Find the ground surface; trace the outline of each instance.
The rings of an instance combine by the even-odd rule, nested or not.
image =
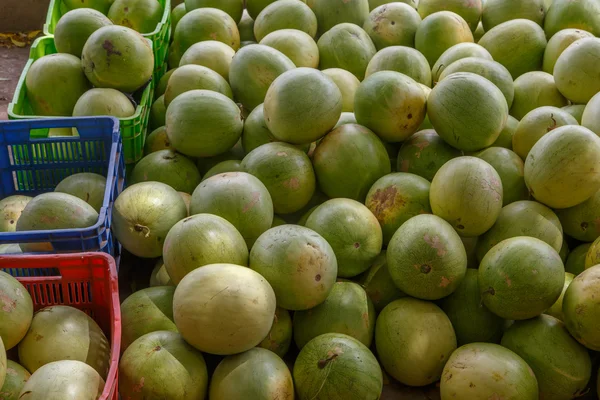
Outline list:
[[[7,48],[0,47],[0,120],[4,120],[7,119],[7,109],[8,105],[12,100],[15,88],[17,84],[23,68],[27,61],[29,53],[29,47],[21,48],[17,47]]]

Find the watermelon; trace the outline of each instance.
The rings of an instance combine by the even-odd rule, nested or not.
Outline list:
[[[543,66],[543,70],[548,73],[552,74],[557,60],[567,47],[568,47],[574,42],[580,39],[594,37],[592,33],[579,29],[563,29],[551,37],[548,42],[544,55]]]
[[[525,161],[527,156],[535,144],[546,134],[559,127],[567,125],[578,125],[577,120],[567,112],[556,107],[548,106],[544,106],[535,109],[526,114],[519,122],[512,138],[512,146],[514,151]]]
[[[545,242],[549,245],[557,252],[561,249],[563,235],[561,224],[555,213],[549,208],[541,204],[534,201],[517,201],[502,208],[497,220],[493,227],[482,235],[478,240],[476,253],[478,261],[481,261],[488,252],[499,243],[507,239],[522,236],[527,236],[536,238]]]
[[[164,102],[166,109],[174,99],[183,93],[193,90],[208,90],[220,93],[233,100],[233,96],[231,88],[225,79],[218,73],[206,67],[198,65],[191,64],[182,66],[176,69],[169,79],[167,87],[164,96]]]
[[[154,102],[150,110],[149,123],[149,129],[155,130],[159,128],[164,126],[166,122],[166,107],[164,101],[164,95],[160,95]]]
[[[373,10],[378,7],[382,5],[387,4],[394,2],[397,2],[407,4],[411,6],[412,8],[416,9],[418,1],[416,0],[401,0],[397,1],[383,0],[369,0],[369,5],[371,10]]]
[[[152,271],[150,278],[150,287],[165,286],[175,286],[172,281],[167,271],[161,256],[156,263]]]
[[[161,21],[163,17],[164,11],[162,4],[156,0],[114,0],[107,14],[108,17],[114,24],[128,27],[144,34],[151,34],[160,29],[158,25]]]
[[[247,41],[252,41],[257,42],[256,38],[254,34],[254,26],[255,20],[248,14],[247,10],[244,9],[242,16],[240,20],[237,24],[240,35],[240,39],[242,42]]]
[[[298,67],[318,68],[319,63],[319,50],[317,44],[311,36],[301,30],[293,29],[282,29],[270,33],[261,40],[260,44],[269,46],[283,53]],[[291,0],[296,2],[298,0]]]
[[[235,226],[245,240],[249,250],[259,236],[271,227],[273,218],[273,203],[266,187],[259,179],[245,172],[230,172],[216,175],[204,181],[194,190],[190,206],[190,215],[205,213],[216,215],[224,218]]]
[[[483,302],[492,312],[501,317],[507,319],[522,320],[532,318],[540,314],[553,305],[561,294],[564,282],[565,273],[563,264],[557,252],[546,243],[536,238],[521,236],[504,240],[492,248],[482,259],[479,269],[478,283]]]
[[[293,374],[298,400],[353,400],[378,399],[381,395],[383,387],[383,378],[381,368],[376,358],[367,347],[357,340],[347,335],[336,333],[330,333],[316,337],[303,347],[294,364]],[[338,381],[350,379],[353,385],[339,385]]]
[[[496,26],[507,21],[517,19],[528,19],[542,26],[546,12],[546,8],[544,4],[544,0],[529,0],[525,1],[519,0],[485,0],[483,3],[483,10],[481,20],[485,31],[489,31]]]
[[[429,194],[430,184],[426,179],[410,173],[399,172],[386,175],[375,182],[368,192],[366,199],[365,204],[377,219],[381,227],[383,234],[383,243],[387,245],[398,228],[411,218],[419,214],[430,213]]]
[[[481,343],[472,343],[458,348],[452,355],[445,366],[440,384],[441,399],[460,398],[479,399],[538,400],[538,384],[535,374],[526,362],[517,354],[497,344]]]
[[[355,116],[353,112],[342,112],[341,116],[336,125],[333,129],[335,129],[342,125],[349,124],[356,124],[357,122]]]
[[[586,386],[591,376],[591,362],[587,350],[571,337],[562,322],[550,315],[541,315],[533,319],[515,322],[505,333],[502,339],[501,344],[524,359],[532,369],[538,381],[540,398],[556,400],[578,398],[586,393]]]
[[[373,9],[364,23],[363,28],[371,38],[378,51],[389,46],[401,46],[414,47],[415,43],[415,37],[418,27],[421,22],[421,18],[415,8],[407,4],[400,2],[390,2],[392,3],[382,5]]]
[[[600,278],[600,266],[596,265],[587,269],[576,277],[569,286],[564,295],[562,311],[564,315],[564,322],[571,335],[587,348],[596,351],[600,350],[600,328],[597,322],[600,317],[600,299],[598,294],[599,290],[597,282]]]
[[[467,267],[467,256],[460,238],[452,226],[442,219],[433,215],[420,215],[412,218],[400,226],[392,238],[388,246],[387,253],[388,270],[394,282],[399,289],[410,296],[426,300],[436,300],[449,295],[458,287],[464,277]]]
[[[582,104],[571,104],[571,105],[563,107],[561,109],[565,111],[571,115],[576,119],[580,125],[582,121],[582,117],[586,107],[586,105]]]
[[[369,347],[373,338],[376,317],[374,307],[365,290],[358,284],[351,282],[336,282],[326,300],[318,306],[306,311],[296,311],[293,318],[294,340],[300,350],[314,338],[327,333],[336,333],[348,335],[359,341],[366,346]]]
[[[517,128],[519,121],[513,117],[509,115],[505,126],[497,140],[492,144],[492,147],[500,147],[508,149],[513,150],[512,139]]]
[[[292,320],[289,311],[282,308],[276,307],[275,318],[271,329],[269,333],[265,338],[258,346],[270,350],[282,358],[286,355],[290,347],[292,339]]]
[[[20,392],[31,375],[26,369],[19,364],[11,360],[7,360],[6,365],[6,375],[3,386],[0,387],[1,393],[5,396],[5,400],[13,400],[18,399]]]
[[[474,42],[473,35],[466,21],[459,15],[450,11],[439,11],[426,16],[418,27],[415,38],[415,48],[421,52],[427,59],[432,68],[436,62],[443,53],[454,45],[465,42]]]
[[[538,71],[542,69],[543,59],[545,48],[547,43],[544,31],[537,23],[527,19],[515,19],[499,24],[485,33],[483,37],[479,40],[479,44],[488,50],[494,59],[508,69],[514,80],[526,72],[534,71]]]
[[[595,95],[588,103],[585,107],[584,111],[581,117],[581,125],[591,130],[597,134],[600,132],[600,119],[597,115],[600,108],[600,96]]]
[[[175,4],[180,1],[182,0],[174,0],[172,3],[173,9],[172,7],[171,16],[171,26],[172,32],[174,32],[176,28],[177,25],[181,19],[186,13],[187,12],[184,1],[179,4]]]
[[[393,71],[401,73],[430,88],[432,82],[431,71],[427,59],[418,51],[412,48],[404,46],[390,46],[378,51],[368,64],[365,76],[367,78],[376,73],[382,71]]]
[[[218,73],[227,80],[229,80],[229,71],[232,60],[236,51],[226,44],[215,40],[207,40],[191,45],[183,54],[178,65],[181,66],[192,64],[203,66],[209,68]]]
[[[381,140],[370,130],[362,126],[354,124],[346,124],[340,126],[329,133],[317,146],[313,154],[313,163],[319,186],[323,193],[332,198],[343,197],[363,202],[371,186],[381,177],[391,172],[391,166],[388,154]]]
[[[306,2],[316,15],[318,24],[318,36],[321,36],[339,24],[345,23],[349,23],[362,26],[365,21],[368,17],[369,11],[369,0],[306,0]]]
[[[515,79],[514,84],[515,92],[513,104],[510,110],[510,114],[517,119],[520,120],[528,113],[533,110],[543,106],[552,106],[560,108],[567,105],[568,101],[558,90],[556,86],[552,75],[541,71],[532,71],[524,74]]]
[[[570,252],[566,262],[565,267],[566,272],[570,272],[576,276],[583,272],[585,269],[585,262],[586,256],[590,247],[591,247],[592,243],[585,243],[578,246]]]
[[[550,315],[564,322],[564,317],[562,309],[563,305],[564,295],[566,291],[575,277],[575,275],[569,272],[565,272],[565,279],[563,289],[561,294],[557,301],[548,309],[544,313],[544,314]]]
[[[171,149],[170,142],[168,138],[165,126],[162,126],[150,132],[146,138],[144,148],[144,154],[148,155],[154,152]]]
[[[243,0],[185,0],[186,11],[189,11],[200,8],[213,7],[221,10],[227,13],[237,24],[241,19],[244,8],[244,4]]]
[[[506,122],[508,115],[508,107],[503,93],[490,81],[476,74],[467,72],[453,73],[438,83],[429,95],[427,103],[427,113],[437,133],[447,142],[454,147],[464,151],[473,151],[480,150],[491,145],[499,136]],[[469,103],[469,108],[465,108],[465,101]]]
[[[99,213],[100,213],[104,200],[107,182],[105,177],[99,174],[82,172],[71,175],[59,182],[54,191],[73,195],[85,201],[89,204]],[[0,210],[2,207],[2,202],[0,202]],[[28,197],[26,205],[29,201]]]
[[[317,43],[319,50],[320,59],[319,64],[319,69],[338,68],[345,69],[352,73],[360,80],[364,79],[367,66],[369,62],[375,54],[377,50],[368,34],[359,26],[349,23],[340,23],[323,34],[319,39]],[[350,0],[350,2],[354,2],[358,0]],[[313,0],[316,1],[324,1],[322,0]]]
[[[17,222],[21,215],[23,210],[32,199],[32,197],[20,195],[14,195],[3,198],[0,202],[0,232],[15,232]]]
[[[200,182],[201,176],[194,162],[178,153],[173,150],[167,149],[153,152],[143,158],[135,166],[130,179],[131,184],[150,181],[161,182],[167,184],[176,190],[191,194]]]
[[[73,110],[73,116],[79,117],[84,116],[109,115],[119,118],[126,118],[131,117],[135,114],[136,109],[128,97],[118,90],[107,88],[95,88],[89,90],[79,98]]]
[[[589,248],[586,255],[585,260],[585,268],[586,270],[600,263],[600,238],[594,241]]]
[[[275,311],[275,293],[265,278],[249,268],[230,264],[212,264],[195,270],[185,276],[176,288],[173,300],[173,312],[175,324],[185,341],[201,351],[217,355],[229,355],[244,352],[258,345],[268,334],[274,321]]]
[[[310,143],[322,137],[333,128],[339,119],[342,111],[342,97],[341,92],[333,80],[321,72],[311,68],[296,68],[283,74],[273,81],[266,94],[264,102],[264,117],[268,128],[276,139],[295,144],[303,144]]]
[[[53,31],[55,45],[58,53],[66,53],[71,54],[77,57],[81,57],[82,50],[89,36],[98,29],[104,26],[112,25],[112,21],[101,12],[90,8],[79,8],[69,11],[61,16]]]
[[[209,178],[213,176],[228,172],[242,172],[241,164],[241,160],[226,160],[217,164],[209,169],[203,177],[201,182],[203,182]],[[191,195],[190,198],[191,201]]]
[[[585,104],[589,102],[593,96],[597,94],[600,90],[600,82],[597,78],[600,74],[600,68],[595,61],[595,54],[600,51],[600,38],[584,38],[576,41],[566,48],[558,58],[555,65],[553,73],[556,85],[559,91],[569,100],[573,103]]]
[[[338,267],[335,255],[332,248],[324,238],[313,230],[295,225],[282,225],[268,230],[258,238],[250,253],[250,268],[261,274],[272,286],[277,297],[277,303],[280,307],[290,310],[307,310],[320,304],[326,299],[335,283]]]
[[[354,103],[355,93],[361,83],[358,78],[348,71],[338,68],[332,68],[321,71],[326,75],[333,80],[338,87],[342,95],[342,113],[352,113],[354,110]]]
[[[285,398],[294,398],[294,386],[291,373],[283,360],[274,353],[266,349],[256,347],[240,354],[228,356],[220,362],[211,378],[209,396],[210,400],[246,400],[250,393],[258,398],[270,399]]]
[[[166,72],[164,74],[159,80],[155,87],[154,94],[155,101],[160,98],[160,96],[164,95],[168,82],[169,79],[172,74],[176,69],[177,68],[174,68],[170,69]],[[221,42],[216,42],[219,43]]]
[[[448,161],[461,155],[460,151],[450,146],[441,138],[437,134],[434,129],[428,129],[417,132],[405,141],[400,148],[397,159],[397,170],[403,172],[408,172],[419,176],[431,181],[439,169]]]
[[[502,208],[503,196],[503,189],[500,177],[491,165],[478,158],[465,156],[452,159],[442,166],[433,179],[430,190],[430,202],[433,213],[449,222],[461,236],[468,237],[479,236],[492,227],[499,215]]]
[[[453,63],[461,59],[474,57],[475,58],[479,58],[484,60],[493,61],[492,57],[486,49],[475,43],[466,42],[454,45],[444,52],[438,59],[432,68],[433,78],[434,82],[438,82],[440,80],[440,76],[446,67],[450,66]]]
[[[456,13],[462,17],[468,24],[472,31],[475,31],[479,22],[482,12],[482,0],[420,0],[418,4],[417,9],[421,17],[424,18],[434,13],[441,11],[451,11]]]
[[[563,29],[572,28],[584,30],[589,32],[596,36],[600,36],[600,4],[593,0],[582,0],[575,2],[567,0],[553,0],[552,5],[549,9],[544,24],[544,29],[547,37],[550,38]]]
[[[359,282],[366,292],[373,304],[376,312],[379,313],[386,306],[393,301],[406,296],[406,294],[402,292],[396,287],[391,278],[387,264],[387,258],[385,249],[373,262],[370,268],[364,274],[359,277]]]
[[[478,284],[478,270],[470,268],[466,270],[464,278],[453,293],[441,300],[440,306],[451,321],[456,334],[458,345],[465,345],[471,343],[481,342],[498,343],[503,333],[504,320],[500,317],[492,313],[488,308],[483,305]]]
[[[279,0],[270,4],[261,11],[256,17],[254,25],[254,34],[256,41],[261,42],[265,36],[275,31],[285,29],[295,29],[303,31],[313,38],[317,35],[317,18],[313,12],[304,2],[296,0]]]
[[[545,135],[533,146],[525,162],[525,181],[533,197],[537,200],[553,208],[568,208],[584,202],[592,196],[600,187],[600,169],[596,168],[600,160],[600,138],[588,129],[580,126],[571,125],[558,128]]]
[[[600,237],[600,191],[597,191],[592,197],[580,204],[566,209],[557,210],[557,215],[566,234],[578,240],[585,242],[591,242]]]
[[[512,151],[501,147],[490,147],[476,154],[477,157],[489,163],[498,173],[501,179],[503,190],[503,206],[521,200],[525,200],[529,198],[529,193],[524,180],[524,163],[518,155]]]
[[[242,161],[241,167],[243,171],[255,176],[265,185],[270,194],[275,212],[279,214],[288,214],[298,211],[308,204],[315,191],[316,183],[315,173],[308,157],[304,152],[291,145],[284,143],[275,142],[262,145],[251,151]]]
[[[5,350],[9,350],[16,346],[26,335],[31,323],[33,315],[33,302],[27,290],[21,283],[4,271],[0,271],[0,343],[2,347],[0,354],[4,355]]]
[[[457,347],[455,332],[450,321],[444,312],[433,303],[408,297],[394,301],[384,308],[378,317],[376,323],[375,339],[379,360],[387,373],[405,385],[414,386],[424,386],[440,380],[444,366],[451,355]]]

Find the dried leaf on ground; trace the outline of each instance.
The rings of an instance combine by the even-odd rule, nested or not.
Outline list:
[[[40,35],[41,31],[39,29],[34,31],[20,32],[16,32],[0,33],[0,47],[10,48],[13,47],[25,47],[29,45]]]

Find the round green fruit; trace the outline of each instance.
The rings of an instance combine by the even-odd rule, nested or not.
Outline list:
[[[149,123],[149,129],[155,130],[162,127],[165,131],[166,135],[166,126],[165,128],[166,120],[166,107],[164,101],[164,95],[160,95],[154,102],[150,110]],[[146,142],[148,139],[146,137]]]
[[[547,37],[551,38],[560,31],[567,28],[572,28],[581,29],[589,32],[596,36],[600,35],[600,4],[593,0],[582,0],[574,2],[567,0],[553,0],[551,7],[549,7],[544,23],[544,29]]]
[[[486,49],[476,43],[466,42],[454,45],[444,52],[438,59],[432,68],[434,82],[438,82],[444,69],[456,61],[466,58],[479,58],[484,60],[493,61],[492,57]]]
[[[7,360],[6,367],[6,376],[3,384],[0,388],[0,392],[5,396],[5,400],[17,400],[25,384],[31,375],[26,369],[19,364],[11,360]]]
[[[224,95],[233,100],[233,96],[231,88],[226,80],[218,73],[206,67],[192,64],[181,66],[175,70],[169,79],[164,96],[164,104],[167,109],[172,101],[180,95],[191,90],[207,90],[216,92]]]
[[[26,206],[32,199],[32,197],[20,195],[12,195],[0,200],[0,232],[14,232],[16,229],[17,222]]]
[[[382,49],[389,46],[405,46],[414,48],[415,42],[415,37],[418,27],[421,22],[421,18],[415,8],[407,4],[400,2],[393,2],[379,6],[373,9],[364,23],[363,28],[370,37],[378,50]]]
[[[79,198],[85,201],[89,204],[100,214],[105,195],[107,182],[105,177],[99,174],[83,172],[71,175],[62,180],[55,188],[55,192],[60,192],[70,194]],[[0,209],[2,208],[1,201],[0,203]]]
[[[318,24],[318,36],[321,36],[336,26],[343,23],[348,23],[363,26],[363,24],[368,17],[369,11],[369,0],[353,0],[339,1],[333,0],[307,0],[306,2],[316,15]]]
[[[543,313],[549,315],[550,315],[562,321],[564,320],[564,317],[562,309],[563,305],[564,295],[566,291],[575,277],[575,275],[569,272],[565,272],[565,280],[562,292],[560,296],[556,302],[548,309]]]
[[[348,112],[353,113],[354,109],[354,100],[356,91],[361,83],[358,78],[348,71],[338,68],[332,68],[321,71],[326,75],[337,85],[342,95],[342,113]]]
[[[459,15],[451,11],[439,11],[426,16],[420,24],[416,32],[415,41],[415,48],[423,54],[427,58],[429,65],[433,67],[436,62],[444,52],[453,46],[460,43],[474,41],[473,35],[466,21]]]
[[[570,272],[576,276],[583,272],[585,269],[585,262],[586,256],[590,247],[591,247],[592,243],[585,243],[578,246],[570,252],[566,262],[565,267],[566,272]]]
[[[510,114],[517,119],[520,120],[528,113],[533,110],[543,106],[552,106],[560,108],[567,105],[568,101],[558,90],[555,84],[554,77],[550,74],[540,71],[528,72],[515,79],[514,84],[515,92],[514,101],[510,110]]]
[[[71,54],[77,57],[81,57],[82,51],[85,43],[91,34],[101,27],[114,24],[104,14],[96,10],[89,8],[80,8],[69,11],[60,18],[54,29],[54,39],[56,48],[58,53],[66,53]]]
[[[3,345],[2,353],[16,346],[26,335],[31,323],[33,316],[33,303],[28,291],[20,282],[4,271],[0,271],[0,341]]]
[[[600,91],[600,83],[597,78],[600,74],[600,67],[594,62],[594,54],[600,51],[600,39],[596,38],[584,38],[576,41],[566,48],[558,58],[555,65],[553,73],[556,86],[561,93],[573,103],[582,104],[588,103],[593,96]]]
[[[319,64],[319,52],[317,44],[311,36],[301,30],[293,29],[281,29],[268,34],[260,42],[260,44],[268,46],[280,51],[284,54],[298,67],[317,68]],[[298,0],[291,0],[296,2]]]
[[[265,338],[258,346],[259,347],[264,348],[273,352],[282,358],[286,355],[290,347],[292,339],[292,320],[289,311],[278,307],[276,309],[273,325],[269,333]]]
[[[403,46],[390,46],[378,51],[368,64],[365,76],[367,78],[376,73],[382,71],[393,71],[401,73],[428,87],[432,85],[432,76],[428,61],[420,52],[412,48]]]
[[[118,90],[107,88],[95,88],[87,91],[79,98],[73,109],[73,116],[77,117],[86,116],[102,116],[106,115],[121,118],[129,118],[135,113],[136,109],[128,97]]]
[[[191,11],[200,8],[214,8],[219,9],[227,13],[236,23],[241,20],[244,8],[244,0],[185,0],[185,6],[187,11]]]
[[[144,34],[151,34],[159,29],[158,25],[161,21],[163,17],[164,11],[162,4],[156,0],[114,0],[107,14],[108,17],[114,24],[128,27]]]
[[[136,183],[152,181],[165,183],[170,186],[175,190],[191,194],[200,182],[201,176],[196,166],[192,161],[173,150],[167,149],[153,152],[146,156],[136,164],[130,178],[130,183]]]
[[[552,36],[548,42],[544,55],[543,66],[543,71],[552,74],[554,70],[555,65],[559,57],[564,51],[568,47],[574,42],[580,39],[594,37],[592,33],[579,29],[563,29]]]
[[[393,301],[406,296],[399,288],[394,284],[388,269],[386,253],[385,249],[374,261],[369,269],[360,278],[360,282],[373,304],[377,313],[381,312],[387,305]]]
[[[146,156],[154,152],[171,149],[171,145],[167,135],[166,128],[165,126],[161,126],[153,131],[146,137],[146,141],[144,147],[144,153]]]
[[[594,242],[600,235],[600,191],[597,191],[592,197],[580,204],[566,209],[557,210],[557,215],[561,223],[565,233],[578,240],[585,242]]]
[[[501,179],[503,190],[503,206],[521,200],[525,200],[529,198],[529,192],[524,180],[524,163],[520,157],[513,151],[499,147],[490,147],[476,154],[475,156],[489,163],[498,173]]]
[[[482,0],[420,0],[418,4],[417,9],[421,17],[424,18],[434,13],[442,11],[451,11],[461,16],[468,24],[472,31],[475,31],[479,22],[482,12]]]
[[[220,74],[224,79],[228,80],[230,67],[233,58],[235,54],[235,50],[228,45],[219,41],[207,40],[191,45],[183,54],[179,63],[179,66],[193,64],[206,67]]]
[[[597,283],[600,278],[600,266],[597,265],[587,269],[576,277],[571,283],[564,295],[562,311],[564,315],[564,321],[571,335],[587,348],[596,351],[600,350],[600,328],[597,322],[600,317],[600,303],[599,294],[600,290]]]
[[[483,11],[481,17],[483,27],[486,32],[498,25],[510,20],[521,19],[526,19],[531,20],[543,27],[543,23],[547,8],[545,7],[544,0],[531,0],[527,1],[517,0],[485,0],[483,3]]]
[[[316,37],[317,29],[317,18],[311,9],[303,1],[293,0],[279,0],[270,4],[262,10],[255,19],[254,28],[254,34],[256,41],[260,42],[269,34],[276,31],[284,29],[296,29],[305,32],[312,38]]]

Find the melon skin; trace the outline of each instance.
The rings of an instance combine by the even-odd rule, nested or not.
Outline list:
[[[477,157],[482,159],[492,165],[499,175],[501,179],[503,188],[503,206],[521,200],[525,200],[529,198],[529,193],[524,180],[524,162],[517,154],[510,150],[498,147],[491,147],[477,154]]]
[[[569,28],[581,29],[589,32],[596,36],[600,36],[600,4],[592,0],[584,0],[575,2],[566,0],[553,0],[552,4],[549,8],[544,23],[544,29],[547,37],[551,38],[561,30]]]
[[[364,23],[363,28],[369,35],[377,49],[380,50],[386,47],[399,45],[402,46],[414,47],[415,41],[415,37],[418,27],[422,20],[418,13],[414,8],[407,4],[400,2],[394,2],[382,5],[373,9]]]
[[[310,37],[315,38],[317,31],[317,18],[313,12],[304,2],[295,0],[280,0],[270,4],[262,10],[255,20],[253,30],[256,42],[260,42],[269,34],[276,31],[284,29],[295,29],[307,33]]]
[[[235,54],[235,50],[226,44],[215,40],[208,40],[192,44],[183,54],[179,62],[178,66],[182,66],[192,64],[200,65],[209,68],[218,73],[225,79],[229,81],[229,71],[232,60]],[[167,87],[168,77],[166,82],[163,83],[163,94]],[[161,79],[160,83],[162,83],[169,71]],[[154,96],[158,96],[160,92],[158,90]]]
[[[394,284],[388,269],[386,252],[384,249],[381,254],[376,258],[369,269],[364,274],[360,276],[359,282],[366,292],[373,304],[377,313],[381,312],[387,305],[393,301],[406,296],[407,295],[399,290]]]
[[[148,34],[157,30],[158,26],[162,19],[164,10],[160,2],[156,0],[114,0],[107,14],[108,17],[114,24],[128,27],[144,34]]]
[[[236,23],[241,20],[244,8],[244,0],[184,0],[185,8],[187,12],[200,8],[209,8],[211,7],[219,9],[227,13]]]
[[[576,41],[566,48],[558,58],[554,67],[553,73],[556,85],[559,91],[574,104],[587,104],[600,90],[600,85],[598,78],[600,75],[600,68],[595,61],[595,56],[600,50],[600,39],[595,38],[584,38]]]
[[[106,178],[101,175],[93,173],[86,173],[85,172],[71,175],[62,180],[55,188],[55,192],[60,192],[73,195],[85,201],[90,204],[99,214],[103,204],[106,187]],[[2,203],[0,201],[0,209]]]
[[[558,90],[555,83],[554,78],[551,74],[540,71],[534,71],[523,74],[514,81],[515,93],[514,101],[510,110],[510,114],[517,119],[520,120],[529,112],[540,107],[549,106],[560,108],[568,105],[568,101]]]
[[[233,100],[233,96],[231,88],[227,81],[221,75],[207,67],[191,64],[178,67],[170,76],[163,98],[165,108],[168,108],[171,102],[178,96],[190,90],[211,90],[222,94]]]
[[[585,261],[588,251],[592,244],[593,243],[585,243],[578,246],[572,250],[569,254],[566,262],[565,267],[566,272],[570,272],[576,276],[583,272],[585,269]]]
[[[326,75],[333,80],[340,90],[342,97],[342,115],[340,115],[340,120],[344,113],[354,113],[354,100],[356,91],[361,83],[358,78],[348,71],[338,68],[331,68],[321,71]],[[339,125],[339,119],[336,128]],[[353,123],[356,123],[355,118]]]
[[[565,233],[578,240],[585,242],[594,242],[600,235],[600,205],[600,190],[589,199],[578,205],[569,208],[558,210],[556,212]]]
[[[600,313],[600,303],[598,299],[598,290],[597,282],[600,276],[600,265],[595,265],[587,269],[576,277],[569,286],[564,295],[562,313],[563,311],[565,324],[570,333],[576,340],[587,348],[596,351],[600,350],[600,330],[597,323]]]
[[[307,0],[306,3],[313,11],[317,17],[318,29],[318,36],[321,36],[336,26],[343,23],[349,23],[361,26],[367,18],[370,10],[369,5],[369,0]]]
[[[517,0],[484,0],[483,5],[482,16],[481,20],[483,28],[486,32],[498,25],[507,21],[517,19],[527,19],[532,21],[543,27],[543,23],[547,10],[543,0],[531,0],[527,1]]]
[[[532,319],[521,321],[516,321],[505,333],[501,341],[502,346],[514,352],[524,359],[534,372],[538,382],[540,398],[555,400],[580,397],[585,393],[587,384],[591,376],[591,361],[587,350],[574,339],[569,334],[563,323],[554,317],[547,315],[541,315]]]
[[[564,295],[575,277],[573,273],[565,272],[565,280],[562,292],[559,298],[549,309],[544,312],[544,314],[550,315],[564,322],[564,315],[562,310],[564,299]]]
[[[151,153],[140,160],[135,166],[130,179],[131,184],[150,181],[161,182],[167,184],[176,190],[180,192],[191,194],[200,182],[201,176],[194,162],[182,155],[172,150],[167,149]]]
[[[466,21],[459,15],[451,11],[439,11],[431,14],[424,18],[417,30],[415,38],[415,48],[424,54],[432,68],[441,55],[448,49],[457,44],[465,42],[474,42],[473,35]]]
[[[33,316],[33,302],[26,288],[16,279],[4,271],[0,271],[0,293],[2,293],[0,300],[0,321],[0,344],[2,351],[0,354],[4,355],[5,350],[9,350],[16,346],[26,335],[31,324]],[[14,245],[17,247],[13,250],[18,250],[18,245]],[[0,371],[0,376],[4,375]]]
[[[96,10],[88,8],[81,8],[72,10],[64,14],[59,20],[54,30],[54,35],[55,45],[58,52],[71,54],[80,58],[85,43],[91,34],[101,27],[114,24],[104,14]]]
[[[304,32],[296,29],[282,29],[270,33],[263,38],[260,43],[274,48],[286,55],[297,67],[317,68],[319,63],[319,52],[317,44],[311,36]]]
[[[495,314],[506,319],[522,320],[532,318],[540,314],[553,305],[559,297],[563,289],[565,273],[563,264],[557,252],[546,243],[536,238],[520,236],[504,240],[492,248],[481,261],[478,280],[483,303]]]
[[[2,392],[7,400],[13,400],[18,399],[20,392],[31,375],[26,369],[19,364],[11,360],[7,360],[6,365],[6,375],[4,383],[1,387]]]
[[[0,202],[0,232],[15,232],[17,222],[23,210],[32,198],[32,197],[20,195],[14,195],[3,198]],[[16,244],[17,248],[18,244]]]
[[[293,335],[292,328],[292,320],[289,311],[277,306],[273,325],[269,333],[265,338],[258,346],[264,348],[273,352],[282,358],[287,354],[291,344]]]
[[[553,73],[556,62],[561,54],[574,42],[580,39],[594,37],[592,33],[579,29],[563,29],[551,37],[548,42],[544,55],[543,67],[543,71],[551,74]]]
[[[441,75],[445,68],[457,61],[464,58],[468,58],[472,57],[492,61],[494,60],[487,50],[478,44],[469,42],[465,42],[454,45],[444,52],[438,59],[431,69],[432,71],[434,82],[438,82]]]
[[[427,59],[418,51],[413,48],[404,46],[390,46],[378,51],[368,64],[365,76],[367,78],[376,73],[382,71],[393,71],[401,73],[428,87],[432,86],[432,74]]]

